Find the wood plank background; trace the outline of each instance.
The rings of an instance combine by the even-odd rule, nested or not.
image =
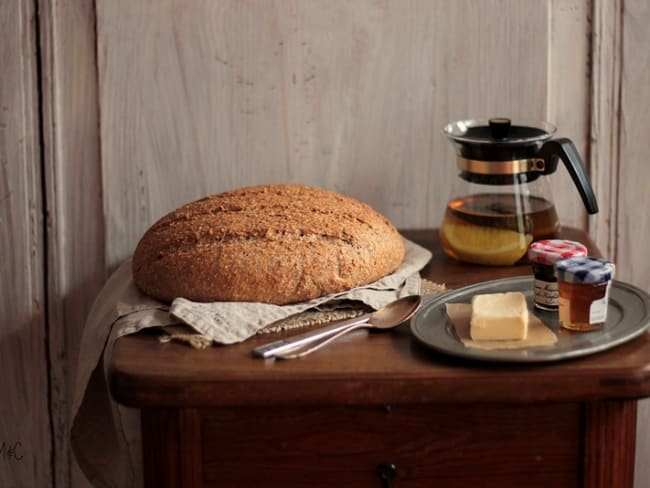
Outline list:
[[[0,486],[87,486],[68,453],[69,405],[83,320],[106,275],[131,252],[143,231],[161,215],[199,196],[249,184],[290,181],[327,187],[365,200],[403,229],[438,226],[455,172],[453,150],[439,130],[451,120],[499,115],[552,121],[561,135],[573,139],[590,169],[602,212],[588,218],[567,173],[562,167],[550,179],[562,223],[588,229],[606,255],[616,260],[619,277],[650,290],[644,241],[650,238],[646,162],[650,154],[644,135],[648,132],[650,15],[647,0],[358,0],[353,2],[313,0],[162,0],[154,2],[122,0],[37,0],[38,19],[31,0],[0,3],[0,59],[6,68],[0,78],[0,220],[3,232],[0,267],[2,274],[0,367],[18,373],[0,379],[0,390],[22,393],[0,398],[0,440],[22,439],[30,463],[0,463]],[[650,406],[646,401],[639,407],[639,456],[650,457]],[[649,466],[637,462],[637,485],[650,480]]]
[[[35,3],[31,2],[0,2],[0,64],[2,71],[0,83],[0,276],[2,287],[0,300],[0,487],[44,487],[52,485],[52,446],[48,399],[49,381],[47,346],[48,330],[46,319],[44,248],[41,160],[39,141],[38,77],[35,53],[37,41],[33,20]]]
[[[650,148],[648,142],[648,132],[650,128],[650,48],[650,3],[646,0],[625,0],[621,24],[621,81],[618,138],[618,157],[611,162],[618,167],[617,188],[616,249],[617,271],[623,279],[636,283],[646,290],[650,289],[650,262],[647,258],[648,240],[650,236],[650,218],[647,211],[650,207],[649,176],[647,164],[650,159]],[[650,486],[650,400],[644,400],[640,405],[637,421],[637,457],[635,477],[635,487]]]
[[[69,420],[77,364],[78,346],[86,316],[107,275],[104,258],[105,252],[101,172],[99,149],[99,115],[95,31],[95,6],[93,0],[44,0],[39,4],[40,12],[41,61],[43,74],[41,82],[43,146],[46,206],[48,214],[48,243],[46,253],[48,272],[48,321],[51,332],[48,343],[50,359],[50,412],[53,429],[52,445],[57,455],[53,477],[57,487],[88,485],[69,453]]]
[[[587,18],[566,7],[584,8],[584,2],[564,2],[567,15],[557,15],[550,23],[558,34],[556,42],[577,35],[580,42],[555,44],[548,39],[551,3],[508,0],[485,2],[409,1],[406,9],[403,2],[201,1],[187,3],[167,0],[147,5],[140,2],[99,1],[97,15],[103,182],[105,197],[107,260],[112,267],[129,254],[144,230],[159,217],[183,203],[209,193],[261,182],[289,181],[330,187],[370,203],[401,227],[438,226],[448,197],[448,185],[456,173],[453,149],[440,132],[448,121],[505,114],[536,120],[553,114],[563,120],[563,132],[584,149],[586,140]],[[565,224],[584,225],[584,214],[564,168],[553,180]],[[560,84],[569,68],[573,72],[566,92]]]

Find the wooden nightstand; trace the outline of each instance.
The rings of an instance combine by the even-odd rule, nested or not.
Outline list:
[[[196,350],[174,343],[160,344],[152,336],[138,335],[122,338],[115,344],[111,377],[112,394],[119,402],[141,409],[146,483],[148,487],[199,486],[240,487],[302,486],[307,487],[355,486],[438,487],[466,486],[499,487],[632,487],[634,469],[636,400],[650,395],[650,333],[614,349],[580,359],[543,365],[491,364],[466,361],[438,354],[417,343],[412,337],[407,324],[390,333],[359,332],[306,358],[290,361],[254,360],[250,350],[272,338],[264,335],[233,346]],[[405,236],[434,251],[434,258],[422,272],[423,277],[456,288],[473,282],[531,273],[529,266],[490,268],[457,263],[443,256],[435,230],[404,232]],[[391,463],[397,468],[392,486],[383,481],[379,472]],[[585,233],[565,229],[563,237],[583,241],[596,253]]]

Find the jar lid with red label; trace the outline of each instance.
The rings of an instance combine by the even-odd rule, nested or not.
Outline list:
[[[573,257],[586,256],[587,252],[586,246],[579,242],[575,241],[556,239],[547,239],[533,242],[528,249],[528,258],[531,262],[553,266],[556,261]]]

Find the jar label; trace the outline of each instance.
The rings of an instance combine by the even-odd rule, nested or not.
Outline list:
[[[601,299],[593,301],[590,307],[589,320],[589,324],[597,324],[606,322],[607,315],[609,294],[610,282],[606,288],[605,296]]]
[[[559,302],[558,301],[559,295],[557,282],[550,282],[538,279],[535,279],[534,286],[535,303],[548,306],[557,307]]]

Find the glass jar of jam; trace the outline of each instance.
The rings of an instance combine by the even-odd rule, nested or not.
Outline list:
[[[533,242],[528,249],[528,258],[531,263],[534,276],[534,299],[535,307],[544,310],[551,310],[553,311],[558,309],[558,292],[557,281],[554,272],[554,264],[560,260],[572,257],[587,255],[587,248],[581,243],[574,241],[555,239],[549,239]]]
[[[614,265],[609,261],[598,258],[585,256],[565,259],[555,262],[555,275],[557,279],[559,295],[559,319],[562,326],[567,329],[575,331],[591,331],[602,327],[606,324],[609,296],[609,289],[614,273]]]

